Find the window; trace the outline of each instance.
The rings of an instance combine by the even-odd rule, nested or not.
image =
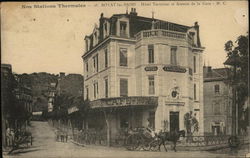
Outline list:
[[[154,81],[154,76],[150,76],[148,77],[149,83],[149,93],[150,95],[154,95],[155,93],[155,88],[154,84],[155,86]]]
[[[152,127],[150,128],[155,129],[155,113],[156,112],[153,111],[149,112],[149,127]]]
[[[120,21],[120,36],[126,36],[127,35],[126,32],[127,23],[123,21]]]
[[[105,36],[103,37],[106,37],[108,35],[107,30],[107,23],[105,23],[104,26],[104,32]]]
[[[177,47],[171,47],[171,64],[173,65],[177,65],[177,61],[176,57]]]
[[[98,53],[97,55],[93,57],[93,63],[94,71],[97,72],[98,72]]]
[[[87,101],[89,98],[89,90],[87,86],[86,88],[86,95]]]
[[[196,56],[194,56],[193,59],[193,68],[195,74],[196,72]]]
[[[120,79],[120,95],[121,97],[125,97],[128,96],[128,80],[126,79]]]
[[[108,79],[105,79],[105,97],[108,98]]]
[[[129,118],[127,114],[128,113],[124,113],[124,112],[120,114],[120,128],[123,129],[127,129],[129,126]]]
[[[120,66],[127,66],[127,49],[125,48],[120,48]]]
[[[213,111],[214,115],[220,115],[221,113],[221,108],[219,102],[215,102],[213,105]]]
[[[216,136],[221,134],[221,127],[218,125],[213,125],[212,127],[212,131],[213,135],[215,135]]]
[[[94,34],[95,42],[95,46],[98,42],[98,39],[97,32],[95,32]]]
[[[150,63],[154,63],[154,45],[148,45],[148,62]]]
[[[215,85],[214,88],[214,92],[217,93],[215,94],[220,93],[220,86],[219,85]]]
[[[88,62],[86,62],[86,70],[88,73]]]
[[[98,83],[97,82],[93,84],[94,92],[94,98],[97,98],[98,92]]]
[[[85,42],[85,46],[86,52],[89,50],[88,41],[86,38]]]
[[[106,47],[105,52],[105,68],[109,67],[108,66],[108,51]]]
[[[197,98],[196,93],[196,84],[194,84],[194,100],[198,99]]]

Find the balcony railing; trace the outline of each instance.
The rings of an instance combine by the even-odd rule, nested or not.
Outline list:
[[[158,29],[156,30],[150,30],[140,31],[140,32],[136,34],[136,40],[138,41],[145,38],[158,37],[163,37],[172,39],[176,39],[186,41],[190,44],[192,45],[193,44],[193,40],[191,36],[189,34],[180,32],[173,31],[167,30]]]

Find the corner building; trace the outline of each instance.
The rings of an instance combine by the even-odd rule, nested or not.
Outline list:
[[[102,13],[99,20],[99,25],[96,25],[92,32],[89,36],[85,36],[85,52],[82,57],[84,65],[84,99],[90,99],[91,109],[101,109],[109,116],[107,120],[110,127],[111,139],[122,129],[146,126],[149,121],[150,126],[156,130],[163,130],[168,131],[185,129],[184,120],[184,115],[192,111],[199,123],[199,135],[203,135],[203,73],[202,56],[204,48],[201,45],[199,34],[199,26],[197,22],[192,26],[186,26],[157,19],[138,16],[135,8],[132,8],[130,13],[120,14],[114,14],[111,18],[106,18]],[[102,115],[98,115],[99,119],[93,114],[93,118],[89,118],[88,125],[89,128],[106,128],[105,119],[102,119]]]

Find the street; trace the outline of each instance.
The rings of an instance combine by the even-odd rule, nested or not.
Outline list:
[[[112,147],[100,146],[88,145],[84,147],[76,145],[69,141],[66,143],[56,142],[55,138],[55,134],[52,128],[48,124],[47,122],[31,122],[31,131],[34,138],[33,140],[33,144],[30,148],[20,149],[16,151],[11,155],[4,155],[4,157],[8,157],[12,158],[16,157],[19,158],[38,158],[57,157],[55,158],[62,157],[70,158],[77,157],[118,157],[122,158],[129,157],[141,157],[145,158],[154,157],[160,158],[161,157],[181,157],[179,158],[186,157],[194,157],[199,158],[204,157],[208,158],[213,157],[221,158],[226,157],[224,158],[233,157],[240,157],[238,156],[229,155],[229,152],[214,152],[186,151],[179,151],[175,152],[170,150],[171,151],[166,152],[162,150],[161,152],[136,151],[128,151],[121,147]],[[241,154],[242,157],[245,154]]]

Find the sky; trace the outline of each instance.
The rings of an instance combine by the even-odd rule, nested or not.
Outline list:
[[[92,33],[95,24],[98,24],[101,12],[106,17],[110,17],[114,14],[125,13],[127,8],[130,12],[131,7],[135,8],[139,16],[152,17],[152,11],[155,18],[189,26],[193,26],[196,20],[200,26],[200,37],[202,46],[205,47],[204,56],[204,62],[214,68],[224,67],[223,63],[226,58],[226,53],[224,50],[224,44],[229,40],[235,41],[239,35],[246,35],[248,31],[248,1],[217,1],[212,2],[192,1],[184,1],[176,2],[170,1],[138,2],[128,1],[116,2],[41,2],[3,3],[1,7],[1,63],[11,64],[13,72],[18,73],[22,73],[45,72],[57,74],[60,72],[83,74],[83,64],[81,56],[84,54],[84,36]],[[59,4],[72,5],[63,9],[59,7]],[[35,8],[34,5],[47,5],[42,8]],[[48,7],[48,5],[56,7],[54,8]]]

